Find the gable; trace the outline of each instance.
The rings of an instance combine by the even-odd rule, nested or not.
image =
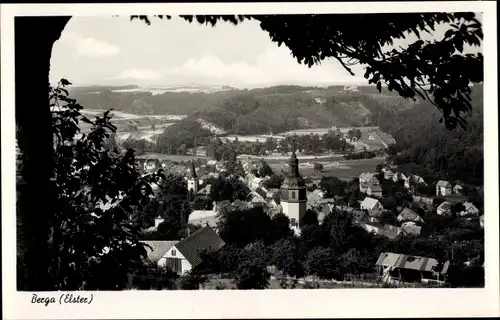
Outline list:
[[[171,248],[175,246],[179,241],[141,241],[141,243],[146,244],[145,248],[147,253],[147,259],[153,262],[156,262],[171,250]]]
[[[195,232],[188,237],[180,241],[176,246],[178,250],[186,259],[190,264],[194,267],[202,262],[201,253],[205,251],[209,253],[217,251],[225,245],[224,241],[220,237],[209,225],[205,227],[200,229]]]

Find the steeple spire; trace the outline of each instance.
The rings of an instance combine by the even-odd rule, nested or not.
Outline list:
[[[197,178],[196,170],[195,169],[194,160],[191,160],[191,177],[193,178]]]
[[[294,177],[299,177],[298,164],[298,160],[296,156],[296,141],[294,137],[292,140],[292,152],[291,157],[289,161],[289,176]]]

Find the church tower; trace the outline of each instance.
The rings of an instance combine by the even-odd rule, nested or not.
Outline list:
[[[300,222],[307,210],[307,206],[306,189],[304,179],[300,176],[298,168],[298,160],[295,153],[295,139],[293,139],[292,154],[289,161],[289,170],[288,175],[285,179],[281,187],[280,200],[283,212],[290,220],[291,229],[298,234],[300,233]]]
[[[188,187],[188,193],[195,195],[198,192],[199,188],[199,181],[196,172],[194,162],[192,159],[191,164],[191,170],[190,175],[188,179],[188,184],[187,189]]]

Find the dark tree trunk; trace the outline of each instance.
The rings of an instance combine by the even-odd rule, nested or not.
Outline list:
[[[51,123],[51,115],[48,103],[50,59],[53,44],[59,37],[70,17],[15,17],[15,98],[17,137],[20,150],[22,154],[22,167],[21,174],[25,184],[19,189],[18,216],[19,231],[18,238],[18,290],[39,291],[54,290],[50,275],[51,254],[49,247],[49,241],[51,230],[50,222],[52,213],[50,200],[53,196],[50,185],[50,177],[53,170],[53,143]]]

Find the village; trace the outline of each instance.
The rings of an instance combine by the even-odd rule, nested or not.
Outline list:
[[[300,237],[304,217],[313,211],[319,225],[330,215],[341,213],[348,214],[354,225],[369,234],[395,242],[408,238],[429,239],[443,237],[436,231],[427,227],[430,223],[427,217],[453,219],[474,229],[484,229],[484,217],[480,204],[473,203],[467,195],[467,190],[481,190],[463,183],[440,180],[436,182],[425,181],[421,176],[401,172],[394,164],[382,163],[373,171],[361,173],[347,182],[342,182],[334,177],[301,176],[294,139],[293,151],[289,153],[288,172],[282,172],[282,180],[278,179],[263,159],[236,159],[240,170],[234,170],[234,162],[199,159],[174,164],[151,159],[140,158],[139,165],[145,175],[160,171],[182,176],[185,181],[190,200],[200,199],[209,204],[202,209],[193,209],[188,216],[188,225],[196,229],[193,233],[188,232],[179,240],[143,240],[148,246],[148,260],[159,268],[170,270],[182,277],[204,261],[202,252],[215,253],[226,245],[219,233],[221,203],[211,199],[212,189],[210,182],[216,179],[237,179],[247,187],[248,193],[244,200],[235,200],[230,206],[240,209],[260,208],[271,217],[282,214],[288,218],[290,228],[296,237]],[[445,286],[449,268],[453,261],[448,260],[442,261],[426,256],[416,256],[408,252],[382,252],[372,267],[373,271],[366,277],[354,276],[361,283],[368,286],[392,285],[402,287],[417,283],[422,285]],[[145,230],[145,234],[156,232],[166,220],[159,214],[151,226]],[[272,279],[279,277],[273,265],[268,265]],[[340,283],[353,283],[353,275],[346,275]],[[467,266],[481,257],[475,257],[469,261],[461,261]],[[160,187],[152,185],[157,195],[162,192]],[[329,282],[319,277],[316,282]],[[387,201],[396,195],[397,201]],[[306,283],[306,278],[294,281]]]

